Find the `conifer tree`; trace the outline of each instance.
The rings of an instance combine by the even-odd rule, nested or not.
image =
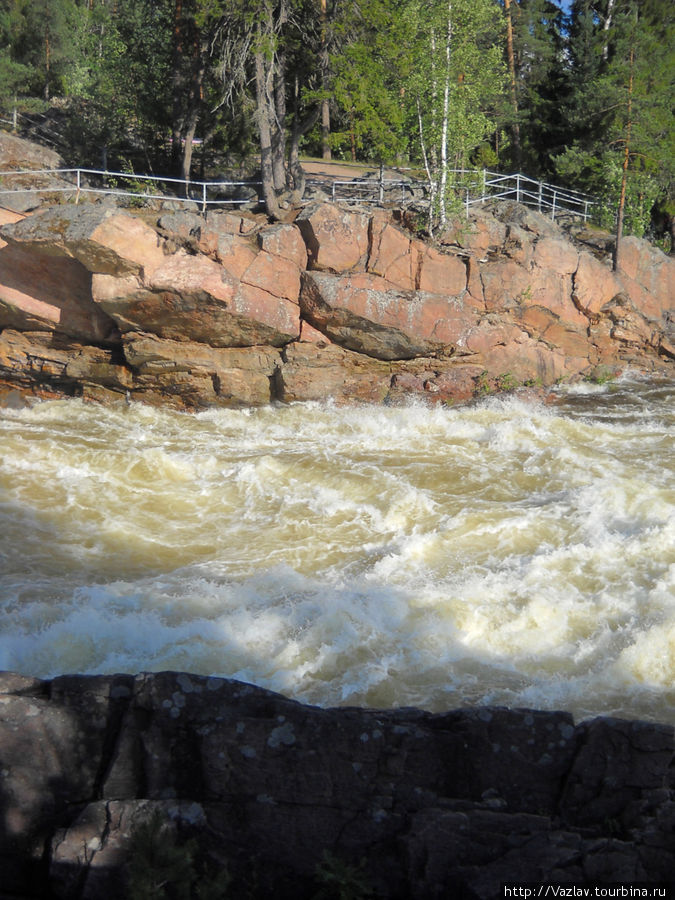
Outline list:
[[[673,181],[673,134],[672,100],[675,74],[673,11],[670,4],[657,0],[621,0],[602,6],[599,14],[591,3],[579,0],[573,5],[570,35],[570,101],[566,112],[570,127],[570,143],[555,161],[559,177],[599,197],[604,204],[606,225],[617,228],[617,266],[619,262],[621,237],[625,229],[640,236],[649,226],[655,203],[667,211],[672,203]]]

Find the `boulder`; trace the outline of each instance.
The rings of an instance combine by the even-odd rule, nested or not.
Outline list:
[[[573,277],[573,286],[572,297],[577,306],[588,316],[595,314],[617,294],[621,291],[621,283],[611,269],[608,261],[603,263],[587,251],[582,251],[579,255],[578,267]]]
[[[201,386],[207,387],[202,402],[190,401],[193,408],[215,405],[236,407],[265,405],[271,401],[271,380],[280,364],[279,351],[271,347],[257,347],[249,349],[226,349],[214,348],[204,343],[162,340],[151,335],[128,333],[124,340],[124,355],[129,365],[141,378],[136,380],[140,390],[147,396],[146,385],[156,378],[164,391],[170,385],[183,385],[183,393],[189,389],[192,397]],[[188,388],[189,382],[183,377],[188,374],[196,376],[192,388]],[[175,373],[182,373],[183,379],[177,382]]]
[[[295,223],[300,230],[307,249],[308,269],[340,273],[364,269],[369,246],[369,216],[365,212],[348,210],[334,204],[314,201],[307,206],[296,219]]]
[[[262,250],[257,254],[241,277],[242,282],[266,292],[276,297],[285,299],[297,304],[300,291],[300,268],[295,261]]]
[[[299,335],[299,310],[297,304],[251,285],[239,283],[219,264],[204,256],[194,257],[181,250],[165,258],[165,261],[144,283],[132,276],[114,277],[96,274],[92,278],[92,293],[94,301],[116,322],[121,332],[149,332],[170,340],[200,341],[215,347],[235,347],[269,343],[279,347]]]
[[[433,404],[440,403],[447,405],[469,401],[476,396],[480,379],[485,370],[483,363],[467,363],[463,360],[440,361],[436,360],[417,360],[415,366],[408,366],[405,371],[394,371],[389,392],[387,398],[388,402],[404,401],[412,395],[420,395],[428,402]]]
[[[329,343],[305,342],[289,344],[283,351],[283,363],[277,372],[276,385],[276,395],[279,400],[286,402],[322,400],[329,396],[339,402],[355,401],[381,403],[387,398],[391,380],[391,368],[389,364]]]
[[[253,244],[250,238],[231,234],[221,234],[213,235],[207,234],[202,236],[200,247],[207,252],[212,253],[215,258],[233,278],[240,279],[257,257],[257,249]]]
[[[626,278],[638,284],[644,290],[643,301],[641,307],[642,311],[647,317],[657,320],[675,308],[675,258],[667,256],[658,248],[651,245],[646,241],[633,236],[627,236],[621,241],[620,276],[627,288]]]
[[[561,235],[557,237],[542,237],[535,243],[533,260],[535,265],[541,269],[546,269],[556,275],[563,276],[571,275],[576,272],[579,262],[579,253],[573,245]]]
[[[136,216],[97,204],[84,204],[76,206],[55,206],[13,224],[2,226],[2,238],[9,243],[24,246],[30,246],[31,252],[36,250],[47,255],[77,259],[89,272],[117,275],[129,273],[149,275],[165,260],[162,240],[156,231]]]
[[[380,359],[411,359],[418,356],[449,355],[453,352],[453,343],[475,319],[475,311],[460,298],[391,289],[388,282],[374,275],[337,276],[307,271],[303,276],[300,304],[303,316],[317,329],[342,346]]]
[[[8,382],[14,382],[24,388],[33,386],[59,388],[67,395],[80,395],[84,385],[98,385],[123,393],[132,387],[133,379],[128,369],[116,362],[112,351],[88,345],[78,344],[61,335],[44,332],[20,332],[7,328],[0,333],[0,378]]]
[[[410,236],[386,220],[374,218],[371,228],[370,250],[367,265],[367,271],[384,279],[391,285],[406,290],[414,290],[418,287],[417,282],[419,267],[419,242],[413,241]]]
[[[60,332],[73,338],[94,343],[115,342],[119,334],[115,321],[91,301],[91,275],[78,260],[66,257],[51,257],[28,247],[0,242],[0,326],[29,331],[40,330]]]
[[[467,268],[465,263],[455,255],[448,253],[442,253],[432,247],[423,246],[418,251],[418,262],[419,274],[415,286],[418,290],[439,295],[452,296],[459,296],[467,290]]]
[[[221,234],[228,233],[246,235],[253,235],[268,223],[265,216],[258,216],[227,209],[209,209],[206,215],[206,232],[215,232]]]
[[[292,224],[275,224],[259,232],[257,236],[260,248],[265,252],[292,262],[300,269],[305,269],[307,265],[307,250],[299,228]]]
[[[311,900],[327,879],[388,900],[467,897],[489,900],[503,896],[502,884],[551,881],[583,887],[617,881],[669,882],[675,867],[675,797],[672,770],[675,751],[672,726],[601,718],[576,725],[567,713],[521,709],[471,708],[433,714],[419,710],[323,709],[308,707],[250,684],[166,671],[157,674],[63,677],[46,682],[5,673],[0,676],[0,750],[3,810],[0,849],[4,893],[10,896],[96,900],[138,892],[145,878],[216,895],[249,896],[252,891],[281,900]]]
[[[456,217],[439,236],[439,244],[444,245],[453,245],[469,251],[477,257],[483,258],[491,251],[503,250],[506,234],[506,226],[487,210],[475,206],[470,209],[468,220],[465,216]]]

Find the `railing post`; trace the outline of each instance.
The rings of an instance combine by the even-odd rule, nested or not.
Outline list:
[[[557,193],[555,189],[553,191],[553,199],[552,203],[551,220],[555,220],[556,205]]]
[[[539,184],[538,197],[538,212],[542,213],[541,212],[542,206],[543,184],[540,180]]]
[[[207,205],[207,187],[206,182],[202,182],[202,212],[204,216],[206,215]]]
[[[588,217],[588,201],[584,201],[584,212],[583,216],[584,222],[586,222]]]
[[[517,173],[516,178],[516,188],[517,202],[520,203],[521,201],[520,178],[520,173]]]
[[[332,194],[331,196],[332,202],[335,202],[335,188],[336,184],[334,180],[331,186],[331,190]]]
[[[75,203],[77,205],[79,204],[79,200],[81,189],[81,170],[78,168],[76,171],[76,179],[77,189]]]
[[[487,169],[483,168],[482,173],[482,198],[481,203],[484,204],[486,199],[486,192],[487,188],[486,183],[487,179],[486,178],[486,170]]]
[[[469,209],[470,205],[469,196],[469,190],[470,189],[466,188],[465,195],[465,202],[466,214],[467,220],[469,217]]]
[[[384,176],[384,167],[382,162],[380,163],[379,178],[379,203],[382,204],[384,199],[384,186],[383,182]]]

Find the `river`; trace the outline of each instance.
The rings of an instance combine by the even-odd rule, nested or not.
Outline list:
[[[295,405],[188,415],[136,405],[106,408],[71,400],[0,411],[0,668],[42,677],[61,674],[176,670],[235,677],[317,705],[419,706],[436,711],[467,705],[486,704],[572,710],[577,720],[600,713],[675,722],[675,384],[625,379],[612,384],[559,387],[554,403],[506,395],[455,408]]]

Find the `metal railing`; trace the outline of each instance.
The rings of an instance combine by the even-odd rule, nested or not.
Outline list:
[[[536,209],[541,213],[550,215],[551,219],[564,215],[579,217],[585,221],[591,217],[594,199],[583,193],[533,179],[520,173],[502,174],[486,170],[450,170],[449,188],[462,200],[468,214],[470,207],[493,200],[512,200]],[[428,182],[419,180],[400,181],[382,178],[376,179],[356,179],[349,181],[336,181],[332,183],[331,200],[351,203],[377,203],[398,195],[398,201],[404,205],[429,194]]]
[[[210,182],[187,180],[162,176],[152,176],[92,169],[73,168],[71,169],[17,170],[0,172],[0,196],[26,192],[43,193],[59,193],[74,194],[76,204],[82,194],[93,194],[132,198],[145,201],[172,201],[197,205],[204,213],[210,205],[242,205],[257,199],[260,182],[250,181],[216,181]],[[14,179],[19,176],[48,176],[59,180],[45,186],[22,186],[7,188],[1,182],[5,177]],[[222,194],[249,193],[246,197],[226,196]],[[177,186],[171,191],[171,185]],[[154,185],[154,190],[147,189]]]
[[[138,201],[170,201],[191,204],[205,212],[211,206],[236,206],[260,201],[260,181],[201,181],[81,168],[26,170],[0,172],[0,196],[26,192],[72,194],[76,203],[84,193],[129,198]],[[520,173],[502,174],[486,170],[451,170],[450,187],[465,206],[467,214],[472,206],[495,200],[512,200],[538,210],[554,219],[563,215],[579,217],[585,221],[591,217],[594,199],[583,193],[533,179]],[[379,178],[365,178],[349,180],[308,180],[308,186],[321,187],[333,201],[351,203],[373,203],[394,202],[403,206],[427,198],[429,191],[427,182],[413,179],[399,180],[387,178],[381,173]],[[46,176],[53,181],[44,186],[5,186],[2,182],[5,177],[15,179],[21,176]]]
[[[469,197],[468,206],[484,202],[488,199],[512,200],[537,209],[540,213],[549,212],[552,220],[558,215],[571,214],[579,217],[586,221],[590,216],[594,199],[586,194],[530,178],[520,173],[505,175],[484,170],[482,174],[482,189],[480,197]]]

